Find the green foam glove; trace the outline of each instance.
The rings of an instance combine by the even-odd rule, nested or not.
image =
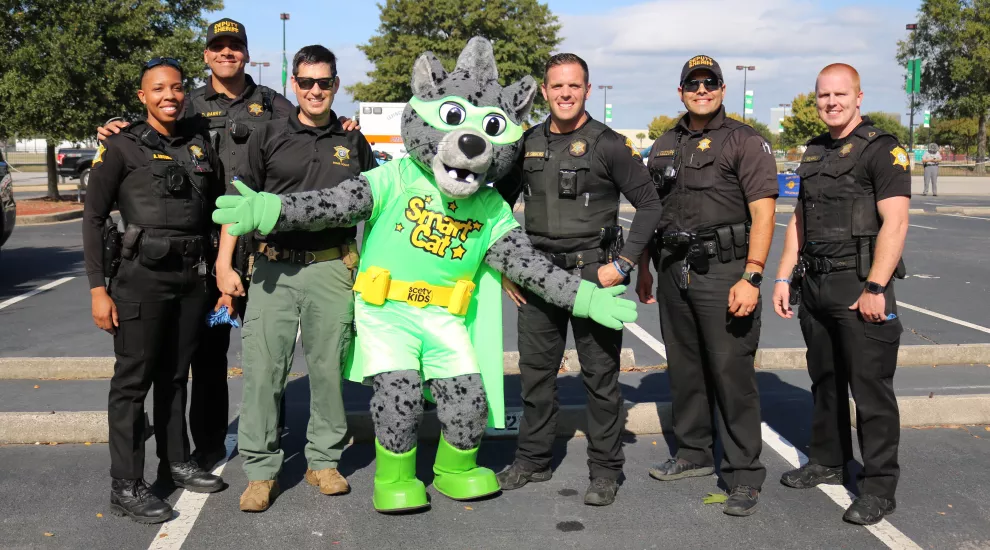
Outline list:
[[[270,233],[274,228],[279,218],[281,207],[281,201],[277,195],[263,192],[257,192],[251,189],[238,179],[234,178],[232,183],[242,196],[227,195],[219,197],[216,202],[217,209],[213,213],[212,218],[215,223],[222,225],[232,224],[227,230],[230,235],[239,236],[257,230],[264,235]]]
[[[635,303],[629,300],[617,297],[625,292],[626,286],[621,285],[607,288],[599,288],[589,281],[581,281],[572,310],[575,316],[581,318],[589,318],[602,325],[617,330],[622,330],[624,322],[634,322],[638,316]]]

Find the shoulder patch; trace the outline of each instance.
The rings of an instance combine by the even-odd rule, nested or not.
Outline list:
[[[626,137],[625,140],[625,146],[629,148],[631,152],[633,158],[642,159],[640,152],[635,148],[630,138]]]
[[[893,158],[893,165],[900,166],[906,171],[909,167],[908,153],[900,146],[895,146],[890,152]]]
[[[103,156],[106,151],[106,148],[103,142],[101,141],[98,146],[98,148],[94,159],[92,163],[93,166],[103,162]]]

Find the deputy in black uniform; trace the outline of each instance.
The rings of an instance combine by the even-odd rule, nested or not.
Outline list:
[[[154,384],[154,420],[160,483],[167,480],[196,493],[221,491],[223,480],[200,469],[190,458],[185,419],[188,368],[210,305],[206,286],[212,209],[216,197],[223,192],[216,155],[199,127],[177,121],[184,107],[183,75],[177,60],[157,57],[144,65],[138,95],[147,108],[147,119],[132,125],[100,146],[89,184],[83,224],[84,254],[91,290],[93,319],[99,327],[113,334],[116,361],[110,387],[108,410],[112,481],[111,510],[143,523],[157,523],[170,519],[173,509],[151,493],[144,481],[144,403],[149,388]],[[104,230],[113,205],[117,202],[125,230],[122,236]]]
[[[203,60],[211,70],[206,84],[192,91],[186,101],[183,116],[198,121],[208,133],[211,144],[219,157],[219,180],[226,182],[231,176],[248,174],[247,142],[250,135],[258,126],[272,119],[286,118],[295,111],[292,104],[273,89],[256,84],[245,70],[250,59],[245,26],[231,19],[225,18],[209,24]],[[192,377],[189,413],[189,426],[195,450],[192,457],[203,469],[210,469],[226,456],[225,441],[228,423],[227,352],[229,347],[231,324],[219,324],[211,327],[204,324],[200,343],[192,357]],[[223,289],[230,295],[240,298],[245,296],[245,282],[235,271],[229,271],[229,276],[218,281],[211,275],[208,280],[210,302],[218,301]],[[241,238],[236,264],[241,274],[245,272],[252,242],[249,235]],[[117,121],[97,130],[102,136],[109,136],[126,127],[126,123]],[[231,312],[243,314],[245,299],[233,301]]]
[[[663,482],[713,473],[714,425],[721,431],[724,453],[721,471],[730,493],[723,512],[744,517],[755,512],[766,470],[759,461],[762,446],[760,404],[753,364],[760,334],[760,284],[774,229],[774,215],[777,190],[775,161],[768,143],[751,127],[727,117],[722,103],[726,89],[719,65],[710,57],[702,55],[691,58],[682,68],[678,91],[688,112],[652,145],[648,164],[662,200],[664,213],[651,255],[658,273],[657,299],[653,299],[648,254],[643,255],[637,290],[643,303],[659,302],[663,338],[666,346],[672,399],[674,432],[678,447],[675,457],[649,471],[651,476]],[[713,420],[713,407],[718,404],[719,416]]]
[[[550,119],[526,131],[520,167],[496,186],[511,205],[522,192],[525,203],[525,229],[536,248],[546,253],[555,264],[604,287],[615,286],[628,277],[660,218],[660,204],[641,157],[630,141],[589,116],[584,106],[591,89],[586,61],[573,54],[557,54],[547,62],[542,92],[550,107]],[[564,351],[568,322],[572,327],[587,395],[590,486],[584,497],[587,505],[607,505],[613,503],[624,461],[620,438],[622,401],[618,381],[622,331],[608,329],[585,319],[572,318],[569,312],[547,303],[531,292],[522,292],[508,281],[505,288],[518,306],[518,342],[524,411],[514,465],[497,475],[502,490],[518,489],[528,482],[549,480],[557,411],[556,378]],[[617,218],[620,194],[637,207],[628,241],[623,244]]]
[[[877,128],[859,112],[862,99],[859,74],[847,64],[832,64],[821,71],[816,83],[818,113],[830,130],[810,142],[797,172],[801,177],[798,205],[788,226],[773,297],[775,310],[781,317],[792,318],[793,291],[800,291],[799,321],[807,347],[807,364],[812,383],[814,406],[808,464],[781,476],[783,485],[805,489],[821,484],[842,484],[847,476],[846,464],[853,458],[848,403],[849,387],[855,400],[857,431],[863,463],[858,485],[860,494],[844,514],[845,521],[867,525],[875,524],[894,511],[898,474],[899,412],[892,384],[902,327],[897,315],[892,276],[905,276],[901,256],[907,232],[911,182],[908,155],[893,136]]]

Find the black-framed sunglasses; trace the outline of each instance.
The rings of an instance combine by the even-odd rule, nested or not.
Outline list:
[[[700,86],[702,83],[707,91],[715,91],[721,88],[721,81],[715,77],[709,77],[702,79],[693,79],[685,80],[682,84],[683,91],[693,93],[698,91]]]
[[[143,69],[145,71],[161,65],[167,65],[181,70],[181,67],[179,61],[173,58],[169,57],[156,57],[151,59],[144,64]]]
[[[314,85],[318,85],[321,90],[327,91],[332,89],[336,76],[336,75],[324,78],[295,77],[295,81],[301,90],[310,90]]]

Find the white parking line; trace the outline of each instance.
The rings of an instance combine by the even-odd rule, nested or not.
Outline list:
[[[28,292],[20,296],[12,298],[0,303],[0,309],[3,309],[33,296],[51,289],[75,278],[74,276],[72,277],[66,277],[53,281]]]
[[[795,468],[799,467],[808,461],[807,456],[765,423],[762,423],[762,440]],[[879,524],[865,527],[890,549],[913,549],[921,550],[920,546],[906,536],[886,520],[882,520]],[[853,495],[843,486],[823,484],[816,486],[833,500],[836,504],[845,509],[852,503]]]
[[[664,359],[667,359],[665,345],[657,340],[644,329],[635,323],[625,323],[625,327],[634,335],[650,347]]]
[[[775,225],[783,227],[787,227],[787,224],[776,223],[775,221]]]
[[[629,219],[619,216],[618,219],[625,221],[629,223],[632,223],[633,220]]]
[[[211,493],[197,493],[184,490],[173,508],[177,512],[178,516],[162,525],[158,533],[149,546],[149,550],[176,550],[180,549],[189,535],[210,494]],[[225,440],[226,458],[213,469],[213,475],[221,475],[233,454],[237,439],[237,433],[228,433]],[[231,490],[229,486],[224,490]]]
[[[933,230],[937,230],[937,228],[927,226],[912,224],[907,224],[911,227],[915,227]]]
[[[896,305],[931,316],[979,331],[990,334],[990,328],[985,327],[942,314],[916,306],[902,302],[898,300]]]
[[[940,214],[942,215],[962,218],[973,219],[977,219],[986,221],[990,221],[990,218],[983,217],[971,216],[959,214]]]

